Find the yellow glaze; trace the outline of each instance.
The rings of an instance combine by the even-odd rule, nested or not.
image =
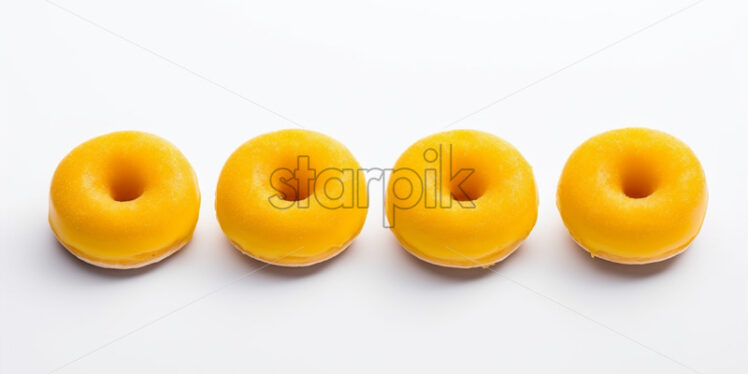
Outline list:
[[[402,246],[418,258],[437,265],[461,268],[486,267],[502,260],[516,249],[530,233],[537,219],[538,199],[532,168],[515,147],[492,134],[473,130],[454,130],[433,135],[417,141],[400,156],[389,179],[386,201],[386,213],[392,231]]]
[[[564,222],[574,240],[593,256],[623,264],[642,264],[660,261],[676,255],[685,250],[697,235],[703,222],[707,206],[707,187],[704,173],[698,159],[687,145],[670,135],[659,131],[641,128],[627,128],[611,131],[592,137],[574,151],[565,165],[557,190],[557,205]]]
[[[50,190],[49,223],[59,242],[78,258],[95,265],[110,268],[135,268],[156,262],[177,251],[190,240],[198,218],[200,202],[200,195],[196,176],[188,161],[174,145],[157,136],[137,131],[122,131],[96,137],[76,147],[60,162],[54,174]]]
[[[269,263],[284,266],[307,266],[326,260],[342,252],[361,231],[367,214],[366,186],[363,171],[351,152],[339,142],[323,134],[305,130],[281,130],[256,137],[241,145],[226,161],[218,181],[215,206],[218,220],[223,231],[235,247],[248,256]]]

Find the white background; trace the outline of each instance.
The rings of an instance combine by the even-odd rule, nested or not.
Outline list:
[[[736,373],[748,371],[748,238],[746,162],[748,154],[748,8],[742,0],[705,0],[685,10],[688,0],[447,2],[443,1],[148,1],[2,0],[0,17],[0,372],[185,372],[428,372],[571,372]],[[222,164],[237,146],[257,134],[297,125],[332,135],[350,148],[364,167],[389,167],[409,144],[507,95],[512,96],[450,127],[486,130],[512,142],[533,165],[541,200],[538,223],[523,248],[491,270],[446,270],[422,263],[404,252],[382,224],[381,194],[372,189],[372,206],[363,232],[344,254],[322,265],[303,269],[265,268],[234,250],[221,234],[213,209],[215,184]],[[134,271],[101,270],[80,262],[58,246],[47,224],[48,185],[56,164],[72,147],[93,136],[121,129],[145,130],[167,138],[181,149],[197,171],[204,200],[194,239],[184,250],[157,265]],[[709,181],[710,203],[703,231],[688,251],[669,262],[646,266],[623,266],[592,259],[570,241],[554,205],[555,186],[567,155],[583,140],[601,131],[632,125],[664,129],[688,143],[701,159]]]

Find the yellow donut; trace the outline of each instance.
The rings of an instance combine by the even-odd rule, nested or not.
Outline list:
[[[267,263],[284,266],[307,266],[326,260],[342,252],[361,231],[367,214],[366,187],[363,171],[351,152],[339,142],[323,134],[305,130],[283,130],[258,136],[241,145],[226,161],[218,181],[215,206],[218,220],[224,233],[236,248],[248,256]]]
[[[593,137],[585,142],[572,153],[563,170],[557,190],[557,205],[564,222],[574,240],[594,257],[625,264],[645,264],[664,260],[683,252],[697,235],[703,222],[707,206],[707,187],[704,173],[698,159],[688,146],[679,140],[663,132],[641,128],[627,128],[607,132]]]
[[[122,131],[96,137],[76,147],[60,162],[53,176],[50,190],[49,223],[59,242],[74,255],[84,261],[97,266],[109,268],[136,268],[160,261],[180,249],[190,240],[198,218],[200,202],[200,195],[196,176],[188,161],[177,148],[167,141],[154,135],[133,131]]]
[[[386,214],[392,231],[402,246],[416,257],[433,264],[458,268],[487,267],[502,260],[518,248],[531,231],[537,219],[538,198],[531,166],[511,144],[491,134],[472,130],[454,130],[433,135],[420,140],[408,148],[397,161],[389,180],[386,201]]]

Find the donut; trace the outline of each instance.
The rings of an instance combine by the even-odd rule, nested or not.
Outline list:
[[[313,131],[292,129],[268,133],[249,140],[233,152],[224,165],[217,184],[215,206],[218,222],[229,241],[242,253],[262,262],[281,266],[296,267],[312,265],[330,259],[347,248],[362,229],[368,210],[364,174],[358,162],[346,147],[330,137]]]
[[[83,261],[103,268],[137,268],[160,261],[179,250],[191,239],[199,214],[200,194],[196,176],[189,162],[174,145],[155,135],[134,131],[121,131],[100,136],[82,143],[65,156],[55,170],[50,187],[49,224],[58,241],[70,252]]]
[[[573,239],[592,256],[623,264],[643,264],[661,261],[683,252],[700,232],[707,207],[707,188],[705,174],[694,152],[683,142],[664,132],[643,128],[624,128],[603,133],[587,140],[572,153],[565,165],[557,188],[557,206],[563,221]]]
[[[389,178],[386,197],[386,214],[391,230],[403,248],[421,260],[440,266],[460,268],[487,267],[502,260],[518,248],[530,233],[537,219],[538,197],[532,169],[517,149],[507,142],[491,134],[473,130],[453,130],[429,136],[414,143],[398,158]]]

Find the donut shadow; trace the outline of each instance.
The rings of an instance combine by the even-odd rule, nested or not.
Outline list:
[[[75,256],[62,245],[52,233],[48,235],[58,250],[54,252],[66,260],[62,260],[68,263],[73,267],[79,269],[84,272],[95,276],[113,279],[117,279],[132,278],[151,271],[162,266],[165,263],[171,260],[185,250],[192,244],[192,240],[186,244],[176,252],[165,258],[155,263],[147,265],[142,267],[129,269],[107,268],[97,266],[84,261]]]
[[[446,280],[460,282],[467,282],[480,279],[491,275],[496,272],[513,258],[517,256],[524,246],[524,244],[502,261],[492,265],[487,268],[478,267],[474,268],[460,268],[446,267],[438,265],[422,260],[411,253],[402,246],[393,235],[390,235],[390,246],[400,253],[401,258],[402,256],[411,265],[408,267],[417,269],[420,272],[441,280]]]
[[[284,279],[289,279],[304,278],[316,274],[329,267],[333,264],[337,262],[356,246],[355,240],[344,250],[331,258],[312,265],[295,267],[283,266],[267,263],[249,256],[245,254],[235,247],[229,240],[224,238],[223,242],[226,247],[238,258],[237,261],[242,261],[250,264],[254,271],[263,273],[263,275]]]
[[[565,235],[566,239],[564,243],[568,250],[575,252],[575,256],[580,262],[583,261],[592,265],[589,267],[597,273],[623,279],[639,279],[653,277],[666,271],[679,261],[679,258],[686,255],[687,251],[665,260],[653,263],[645,264],[622,264],[613,262],[597,257],[593,257],[582,247],[576,243],[567,232]]]

